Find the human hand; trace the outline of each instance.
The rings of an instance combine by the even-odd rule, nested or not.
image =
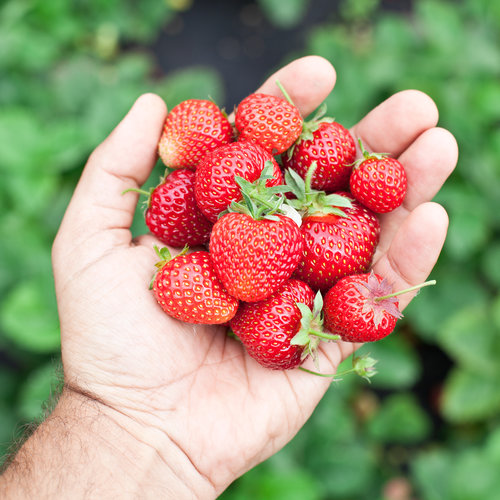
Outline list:
[[[267,370],[247,356],[240,343],[226,336],[223,327],[190,325],[169,318],[158,305],[148,287],[157,257],[152,246],[161,244],[149,234],[132,240],[130,228],[138,197],[135,193],[121,194],[126,188],[142,186],[156,162],[156,148],[167,111],[162,100],[153,94],[140,97],[127,116],[90,157],[65,216],[53,248],[53,261],[62,337],[62,355],[67,395],[88,398],[137,441],[156,451],[165,470],[170,470],[195,497],[215,496],[225,489],[234,479],[284,446],[307,420],[328,387],[330,381],[296,370],[282,372]],[[367,150],[387,152],[401,160],[407,172],[408,190],[403,206],[381,217],[381,236],[373,269],[400,290],[424,281],[434,266],[444,241],[448,222],[444,208],[430,201],[457,163],[457,145],[451,133],[436,127],[438,116],[434,102],[418,91],[404,91],[383,102],[352,128],[353,138],[361,138]],[[332,90],[336,76],[329,62],[315,56],[292,62],[266,81],[259,91],[281,95],[274,83],[279,78],[304,117],[314,110]],[[357,346],[342,342],[322,345],[319,362],[322,371],[332,372]],[[400,305],[405,308],[412,296],[401,296]]]

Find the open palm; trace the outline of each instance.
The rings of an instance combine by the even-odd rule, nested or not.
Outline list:
[[[152,245],[160,243],[148,234],[133,240],[129,230],[138,198],[134,193],[120,195],[126,188],[142,186],[156,162],[156,148],[166,113],[164,102],[154,94],[140,97],[127,116],[90,157],[66,214],[54,245],[53,259],[62,335],[62,353],[66,385],[76,391],[89,395],[133,422],[148,431],[140,435],[161,452],[170,445],[170,456],[190,465],[205,488],[217,495],[237,477],[278,450],[291,439],[307,419],[328,387],[329,381],[297,370],[278,372],[263,368],[247,356],[239,342],[226,336],[222,327],[194,326],[171,319],[159,308],[148,286],[157,259]],[[418,91],[405,91],[393,96],[367,115],[352,129],[353,137],[362,139],[367,150],[387,152],[399,158],[406,167],[409,185],[404,205],[381,219],[382,233],[373,268],[400,289],[424,281],[439,255],[447,230],[447,215],[440,206],[430,201],[454,167],[457,159],[456,143],[450,133],[437,127],[437,111],[431,99]],[[292,62],[271,77],[259,90],[280,95],[274,81],[279,78],[304,116],[313,111],[328,95],[335,83],[335,72],[326,60],[312,56]],[[322,347],[320,362],[321,370],[332,372],[344,358],[351,354],[355,346],[345,343],[328,343]],[[411,298],[402,298],[403,308]]]

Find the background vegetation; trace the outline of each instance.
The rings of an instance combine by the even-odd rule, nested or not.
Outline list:
[[[333,385],[306,426],[284,450],[234,483],[222,496],[227,500],[258,498],[296,499],[495,500],[500,490],[500,388],[500,238],[500,3],[487,0],[414,0],[410,10],[394,11],[394,3],[375,0],[342,0],[328,15],[306,27],[300,25],[316,3],[312,0],[259,0],[254,6],[277,37],[286,37],[300,26],[306,34],[301,44],[292,45],[280,63],[302,54],[320,54],[335,64],[339,77],[335,91],[328,100],[330,113],[348,127],[390,94],[406,88],[417,88],[429,94],[440,108],[440,125],[453,131],[460,145],[459,167],[437,198],[448,210],[451,222],[447,243],[433,275],[439,285],[419,296],[410,306],[396,333],[369,348],[372,355],[379,359],[379,373],[370,385],[351,376]],[[39,419],[57,379],[59,334],[50,263],[51,243],[87,155],[104,138],[142,91],[157,91],[171,106],[186,98],[210,96],[223,103],[231,82],[212,65],[194,65],[187,54],[184,67],[168,73],[159,67],[155,43],[181,18],[181,10],[197,10],[200,4],[181,0],[85,0],[8,0],[0,5],[0,378],[0,454],[5,453],[10,442],[22,432],[23,425]],[[155,183],[162,170],[158,165],[149,182]],[[139,213],[134,231],[144,230]],[[276,67],[265,67],[260,79]],[[240,88],[241,97],[252,89]]]

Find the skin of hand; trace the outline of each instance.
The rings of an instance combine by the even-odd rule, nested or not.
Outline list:
[[[226,336],[222,327],[185,324],[168,317],[157,304],[148,286],[158,258],[152,246],[160,243],[148,234],[133,240],[130,229],[138,198],[136,193],[121,194],[126,189],[143,185],[157,160],[157,146],[167,111],[164,103],[157,95],[145,94],[138,99],[125,118],[89,158],[53,245],[53,264],[61,327],[65,389],[61,399],[91,400],[97,412],[102,412],[140,446],[150,448],[158,459],[157,470],[169,470],[194,498],[215,497],[239,476],[280,449],[300,430],[329,386],[329,380],[296,370],[281,372],[266,369],[247,356],[239,342]],[[374,270],[393,283],[400,290],[424,281],[434,266],[445,239],[448,223],[446,211],[431,200],[456,165],[458,152],[455,138],[447,131],[436,126],[439,116],[433,100],[417,90],[402,91],[380,104],[351,129],[354,139],[361,138],[367,150],[390,153],[404,164],[408,178],[408,191],[403,206],[381,217],[381,239],[374,261]],[[268,79],[258,91],[281,95],[274,81],[280,80],[303,115],[308,116],[333,90],[337,74],[329,62],[316,56],[309,56],[290,63]],[[347,343],[324,343],[318,362],[322,372],[329,373],[358,346]],[[411,295],[400,297],[402,309],[411,301]]]

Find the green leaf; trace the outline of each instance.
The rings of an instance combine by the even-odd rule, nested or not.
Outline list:
[[[371,380],[374,387],[389,389],[398,389],[411,387],[418,379],[421,374],[421,368],[418,357],[415,351],[404,338],[396,331],[391,335],[379,341],[364,345],[359,351],[361,354],[367,352],[376,359],[378,360],[377,369],[377,375]]]
[[[337,207],[352,208],[352,202],[346,197],[341,195],[333,194],[329,194],[320,198],[321,203],[322,203]]]
[[[494,299],[491,305],[490,311],[493,325],[495,328],[497,332],[497,338],[498,336],[498,332],[500,332],[500,294],[494,298]]]
[[[442,187],[436,198],[451,214],[448,236],[445,245],[445,251],[457,260],[463,261],[482,249],[486,244],[491,232],[491,210],[482,194],[469,185],[455,183],[451,183]]]
[[[279,28],[291,28],[297,25],[302,19],[309,5],[309,0],[288,0],[284,2],[281,0],[258,0],[259,5],[269,21]]]
[[[35,277],[21,282],[10,292],[0,310],[0,323],[5,337],[11,342],[19,347],[33,352],[50,353],[57,351],[60,345],[59,323],[52,280],[46,277]]]
[[[295,170],[291,169],[287,169],[285,172],[285,179],[286,185],[290,188],[292,193],[299,199],[301,199],[304,197],[305,189],[305,184],[304,180]]]
[[[500,242],[493,241],[491,244],[486,247],[484,252],[481,258],[481,268],[486,279],[491,283],[498,288],[500,288]]]
[[[269,463],[265,463],[250,471],[241,478],[230,488],[220,496],[220,500],[243,500],[266,499],[307,500],[319,500],[322,498],[320,484],[316,477],[306,470],[297,467],[293,468],[279,469],[271,468]]]
[[[0,149],[0,171],[9,172],[9,171],[16,172],[20,171],[25,172],[32,172],[35,168],[39,168],[37,161],[44,147],[44,136],[39,132],[43,127],[40,121],[30,110],[21,108],[9,107],[3,109],[0,115],[0,143],[2,146]]]
[[[411,462],[411,475],[419,493],[421,494],[421,498],[427,500],[436,500],[451,499],[449,492],[449,481],[451,476],[454,458],[453,454],[447,450],[443,449],[432,449],[418,454]]]
[[[26,171],[13,172],[6,180],[5,185],[9,192],[13,209],[18,216],[35,217],[40,217],[58,195],[58,178],[41,170],[33,172],[24,172]]]
[[[448,377],[444,385],[441,403],[441,412],[445,418],[452,422],[463,423],[480,421],[493,416],[500,411],[500,393],[497,380],[483,373],[480,373],[463,368],[456,368]]]
[[[18,422],[15,414],[13,413],[12,408],[4,404],[0,400],[0,466],[2,463],[3,454],[7,452],[7,448],[14,440],[16,436],[16,431]]]
[[[485,454],[488,462],[494,465],[498,469],[500,466],[500,426],[496,425],[498,426],[489,434],[485,447]]]
[[[471,268],[463,265],[456,265],[447,260],[433,270],[433,276],[439,284],[432,289],[432,293],[421,293],[410,305],[405,311],[405,317],[426,341],[434,343],[439,332],[446,320],[461,309],[483,304],[489,299],[489,293],[482,284],[480,279]]]
[[[336,442],[326,456],[318,456],[311,460],[311,466],[317,475],[321,480],[324,490],[329,494],[327,498],[355,498],[365,493],[372,483],[376,472],[376,458],[373,450],[364,443],[357,441],[350,441],[348,442]]]
[[[309,334],[310,329],[313,318],[313,314],[309,307],[305,304],[301,303],[296,303],[296,304],[300,311],[301,315],[300,328],[296,335],[291,339],[290,344],[293,345],[307,345],[310,339]]]
[[[470,370],[492,376],[500,374],[500,366],[498,362],[500,355],[500,329],[495,329],[491,317],[489,309],[485,304],[460,309],[444,323],[438,334],[437,340],[440,346],[461,365]]]
[[[52,398],[59,394],[62,381],[62,368],[60,364],[52,361],[48,363],[40,366],[30,373],[27,379],[20,390],[18,404],[18,412],[23,419],[30,421],[39,419],[44,416],[44,412],[50,404]]]
[[[220,76],[214,69],[207,67],[192,67],[170,72],[168,76],[153,89],[166,101],[169,109],[182,101],[189,99],[206,99],[210,98],[220,106],[224,98],[223,84]]]
[[[425,37],[432,41],[432,45],[446,52],[452,51],[454,47],[461,46],[463,32],[460,17],[460,11],[455,8],[452,3],[433,0],[425,0],[417,3],[416,14],[422,30]]]
[[[497,500],[500,488],[500,478],[498,474],[498,467],[488,461],[483,449],[476,449],[472,448],[464,451],[455,458],[452,473],[450,477],[450,498],[459,500],[466,499]]]
[[[420,404],[412,394],[407,393],[392,395],[385,399],[380,409],[367,423],[367,431],[372,438],[385,443],[402,443],[407,444],[419,442],[425,439],[429,434],[431,428],[431,424],[427,415],[422,408]]]

